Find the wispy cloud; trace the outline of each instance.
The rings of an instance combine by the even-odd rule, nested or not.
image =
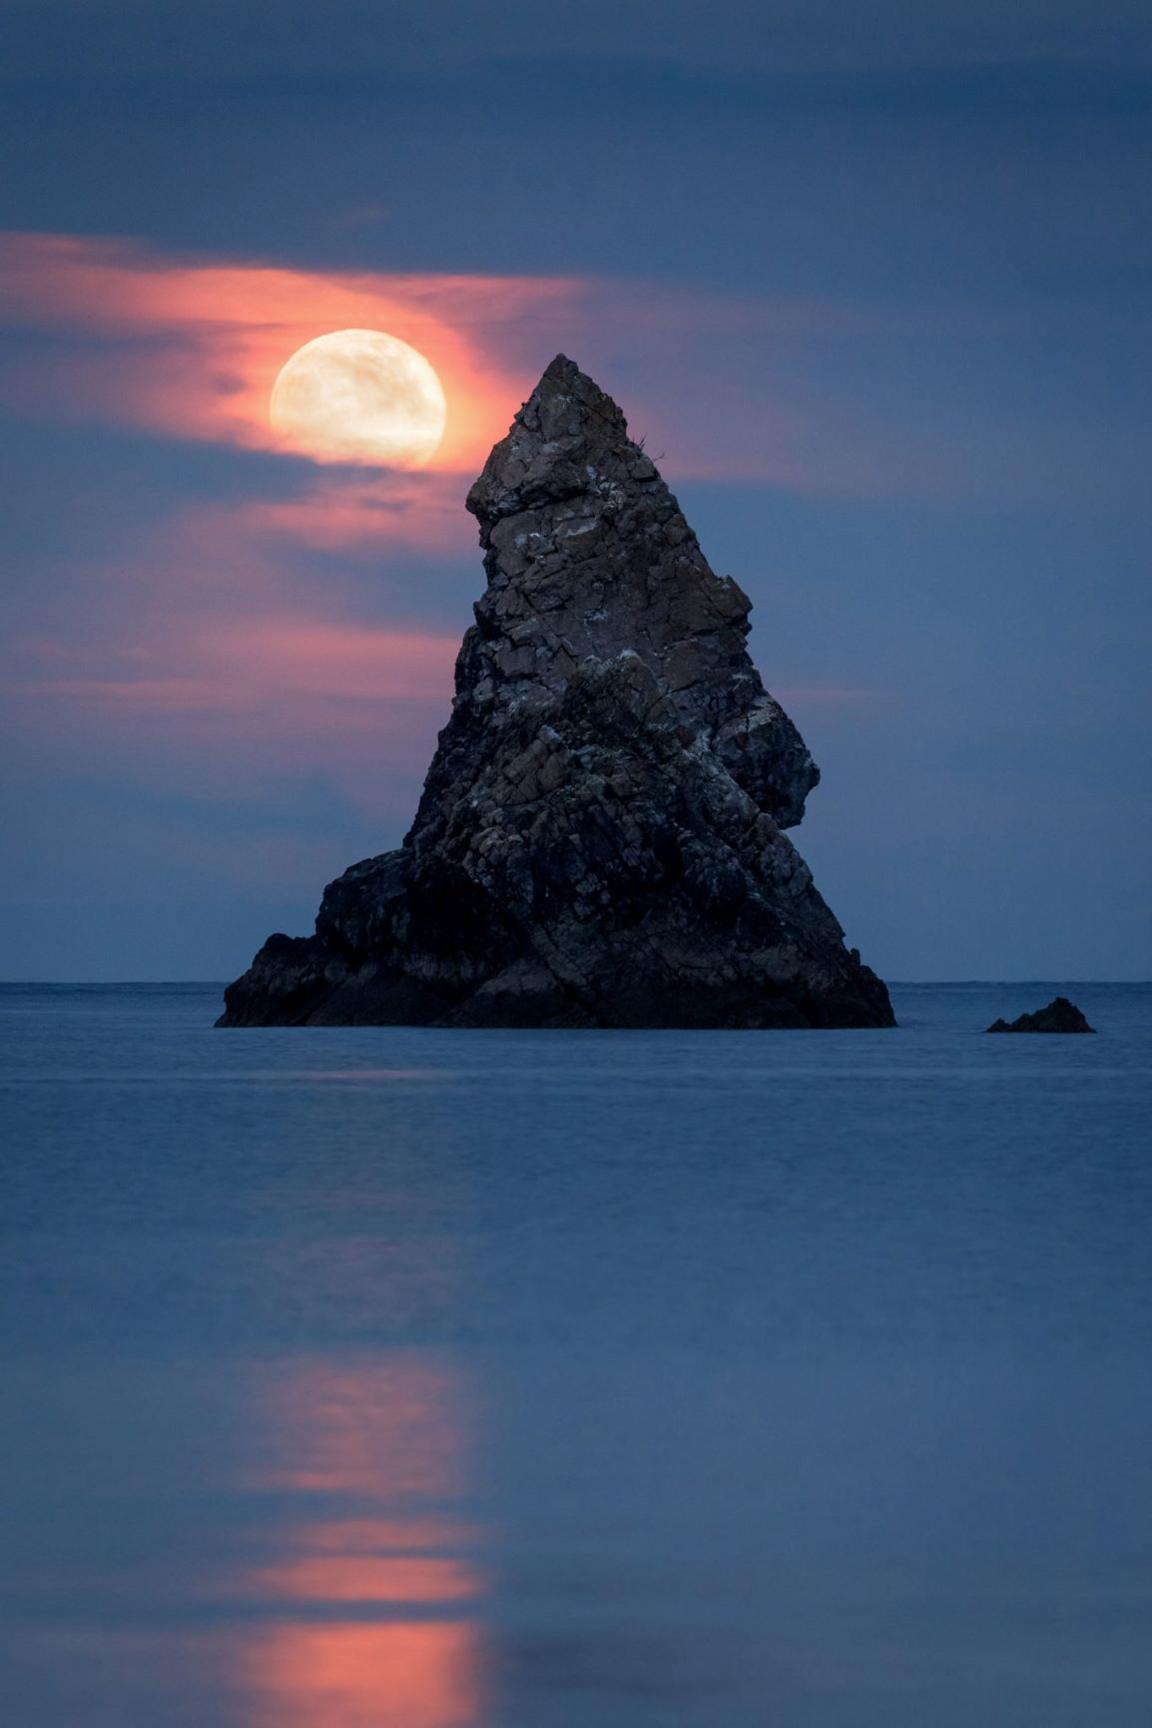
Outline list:
[[[56,643],[26,645],[25,652],[41,673],[26,686],[54,700],[67,700],[139,714],[203,710],[218,715],[224,725],[234,722],[238,714],[275,703],[283,713],[298,699],[390,703],[432,699],[443,702],[451,687],[451,671],[458,645],[455,637],[370,627],[333,624],[323,619],[292,615],[246,623],[209,626],[174,643],[137,646],[109,670],[86,667],[83,653],[63,654]]]
[[[426,353],[444,383],[449,408],[446,434],[426,473],[473,477],[552,354],[565,349],[620,392],[636,433],[649,435],[672,477],[766,483],[801,492],[879,497],[916,483],[907,459],[886,460],[882,442],[836,425],[836,405],[815,403],[780,385],[779,356],[874,329],[877,315],[836,302],[772,302],[626,279],[299,270],[267,263],[171,257],[128,241],[60,234],[0,234],[0,295],[5,326],[41,337],[4,361],[0,371],[8,407],[36,419],[131,425],[168,437],[215,442],[263,452],[283,449],[269,425],[268,402],[280,366],[305,342],[337,328],[383,329]],[[409,474],[340,468],[324,485],[300,484],[295,505],[279,519],[305,537],[397,528],[415,496]]]
[[[61,235],[13,234],[0,237],[0,285],[8,325],[70,335],[87,352],[30,353],[6,370],[10,394],[22,408],[55,417],[120,420],[178,437],[216,441],[262,450],[280,448],[268,422],[268,400],[279,368],[302,343],[336,328],[386,329],[425,353],[444,381],[449,403],[448,431],[432,465],[444,472],[473,472],[506,424],[523,388],[506,357],[545,312],[555,319],[578,301],[582,289],[574,279],[385,273],[354,275],[296,270],[260,263],[225,263],[167,258],[125,241],[94,240]]]
[[[433,555],[471,553],[476,541],[476,527],[464,509],[465,480],[458,474],[423,470],[418,472],[321,474],[304,482],[291,498],[252,500],[229,513],[238,533],[272,541],[283,538],[318,552],[352,557],[379,557],[382,546]]]

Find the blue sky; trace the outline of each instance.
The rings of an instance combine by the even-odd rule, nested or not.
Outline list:
[[[6,977],[228,977],[271,928],[308,929],[324,880],[404,833],[450,692],[450,656],[483,578],[462,493],[551,354],[569,352],[617,397],[662,464],[715,567],[735,574],[754,599],[752,647],[768,684],[792,710],[825,774],[795,837],[853,942],[889,978],[1152,976],[1148,566],[1152,537],[1149,305],[1152,289],[1152,26],[1137,5],[624,5],[162,4],[60,0],[52,6],[0,4],[5,33],[0,204],[0,382],[3,386],[4,832],[0,840],[0,928]],[[469,428],[450,464],[401,491],[266,448],[257,428],[264,367],[331,323],[355,281],[359,316],[427,336]]]

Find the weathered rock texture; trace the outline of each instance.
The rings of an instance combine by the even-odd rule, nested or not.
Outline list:
[[[1045,1007],[1031,1013],[1024,1013],[1011,1023],[1000,1018],[985,1030],[991,1033],[1030,1033],[1075,1034],[1095,1033],[1082,1012],[1067,998],[1057,996]]]
[[[227,990],[223,1025],[425,1023],[461,1026],[738,1027],[888,1026],[894,1022],[885,985],[844,946],[842,931],[782,829],[797,823],[819,774],[797,729],[764,688],[745,648],[750,602],[732,579],[715,575],[652,461],[628,437],[623,413],[563,355],[553,361],[468,496],[479,522],[488,584],[456,662],[456,696],[411,830],[400,849],[355,865],[325,891],[313,937],[271,936],[247,973]]]

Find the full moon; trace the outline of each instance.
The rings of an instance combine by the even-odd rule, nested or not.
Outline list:
[[[427,358],[404,341],[382,332],[349,328],[323,335],[299,348],[282,367],[271,394],[270,413],[271,426],[287,446],[320,461],[366,463],[405,468],[421,467],[431,458],[443,438],[448,408],[440,379]]]

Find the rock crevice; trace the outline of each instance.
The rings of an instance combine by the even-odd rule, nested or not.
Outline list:
[[[732,578],[715,575],[652,460],[629,438],[622,411],[567,358],[557,356],[491,456],[466,501],[479,522],[487,584],[457,658],[455,699],[403,847],[356,865],[326,889],[312,938],[272,937],[227,993],[222,1025],[390,1023],[567,1026],[879,1026],[893,1023],[885,985],[845,946],[840,928],[783,830],[798,823],[819,773],[797,729],[764,687],[747,651],[749,601]]]

